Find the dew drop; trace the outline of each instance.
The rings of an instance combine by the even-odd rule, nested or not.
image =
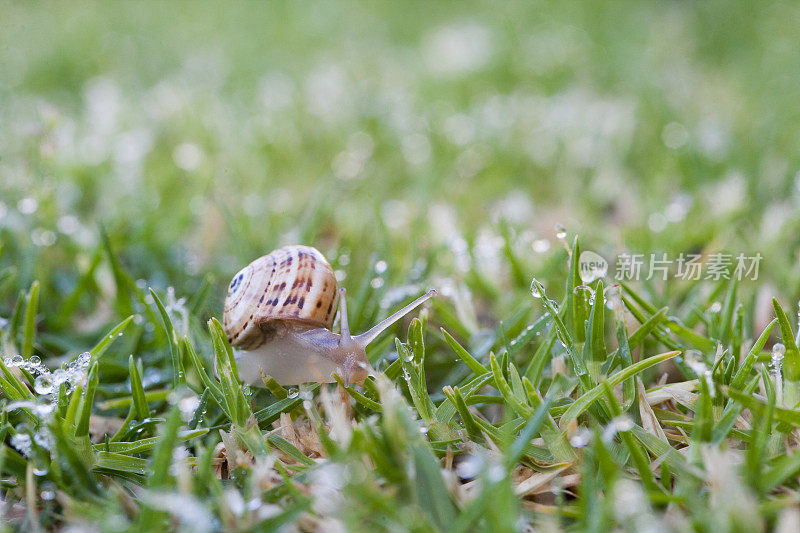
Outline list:
[[[479,456],[471,454],[468,454],[461,456],[461,460],[455,465],[455,474],[463,481],[468,481],[474,479],[479,474],[483,464],[483,459]]]
[[[65,382],[68,378],[67,372],[62,369],[56,369],[53,373],[53,380],[56,385],[60,385],[60,384]]]
[[[538,253],[542,253],[547,252],[550,248],[550,242],[545,239],[538,239],[533,242],[532,245],[534,252]]]
[[[34,388],[37,393],[43,395],[52,393],[54,388],[54,382],[52,376],[49,374],[43,374],[35,378],[34,384]]]
[[[82,366],[83,367],[88,367],[91,361],[91,356],[90,352],[82,352],[78,357],[76,361],[78,365]]]
[[[562,224],[558,223],[555,225],[556,237],[560,240],[565,240],[567,236],[567,230]]]
[[[12,436],[10,442],[12,446],[25,456],[29,456],[31,452],[31,445],[32,443],[31,438],[28,434],[22,433],[17,433]]]
[[[200,404],[200,399],[196,396],[191,394],[181,398],[178,402],[178,406],[181,413],[182,418],[186,421],[191,420],[196,410]]]
[[[785,346],[781,343],[776,343],[772,349],[772,354],[773,364],[776,360],[781,361],[785,354]]]
[[[622,304],[621,291],[621,287],[619,284],[615,284],[608,287],[604,289],[604,297],[606,301],[606,307],[612,311],[616,311],[621,310]]]
[[[12,357],[11,362],[12,366],[19,366],[24,362],[24,358],[20,355],[19,354]]]
[[[583,283],[587,284],[606,276],[608,271],[608,263],[602,256],[592,251],[586,250],[580,253],[579,262],[579,274]]]
[[[571,446],[575,448],[582,448],[588,445],[592,437],[592,433],[590,429],[586,427],[579,427],[574,433],[569,440]]]
[[[539,299],[543,297],[544,293],[544,288],[540,282],[534,278],[531,283],[530,289],[531,295],[535,298]]]
[[[29,358],[29,362],[34,365],[38,365],[41,361],[40,357],[35,355],[33,355]]]
[[[782,368],[785,352],[785,346],[780,343],[776,343],[772,349],[772,353],[770,369],[775,386],[777,399],[779,404],[783,404],[783,387]]]

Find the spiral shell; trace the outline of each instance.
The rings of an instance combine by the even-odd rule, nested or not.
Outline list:
[[[231,344],[246,350],[255,349],[263,343],[270,322],[281,320],[292,320],[323,328],[330,329],[335,315],[338,295],[336,278],[330,265],[321,253],[313,247],[294,245],[281,248],[255,260],[235,275],[229,287],[224,307],[223,327]]]

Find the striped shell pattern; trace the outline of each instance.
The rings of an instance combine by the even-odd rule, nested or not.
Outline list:
[[[265,341],[262,326],[276,320],[293,320],[328,329],[332,326],[338,298],[337,283],[333,270],[322,254],[313,247],[295,245],[281,248],[255,260],[235,275],[229,287],[224,307],[223,327],[232,345],[247,350],[255,349]]]

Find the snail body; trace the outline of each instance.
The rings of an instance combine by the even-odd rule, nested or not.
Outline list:
[[[296,245],[281,248],[255,260],[235,275],[229,287],[223,315],[223,328],[233,346],[241,349],[236,355],[238,371],[243,382],[255,385],[262,384],[261,375],[270,375],[281,385],[293,385],[308,382],[334,382],[333,373],[340,373],[345,382],[363,382],[371,370],[366,357],[366,346],[387,328],[433,295],[435,291],[428,292],[361,335],[351,335],[348,324],[345,289],[339,289],[333,270],[322,254],[313,247]],[[338,301],[340,308],[340,335],[331,331]]]

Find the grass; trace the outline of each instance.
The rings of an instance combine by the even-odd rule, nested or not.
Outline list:
[[[325,3],[256,7],[246,4],[45,5],[3,3],[0,30],[0,266],[0,469],[4,529],[191,530],[566,530],[793,531],[799,522],[800,335],[794,318],[800,290],[797,232],[797,68],[792,46],[799,9],[787,3],[752,7],[725,3],[621,6],[602,2],[579,9],[560,4],[377,5]],[[293,242],[316,246],[327,256],[349,296],[350,327],[359,333],[431,287],[441,295],[371,344],[367,355],[379,372],[362,385],[243,386],[220,322],[225,285],[239,268],[275,247]],[[612,272],[584,283],[576,258],[589,249],[610,260],[619,253],[763,254],[757,280],[643,279],[619,283]]]

